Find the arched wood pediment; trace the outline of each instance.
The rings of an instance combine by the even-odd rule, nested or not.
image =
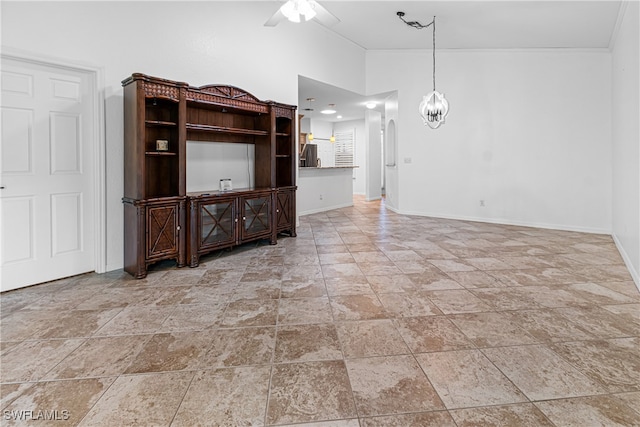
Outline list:
[[[198,91],[218,96],[232,100],[239,100],[253,102],[262,102],[256,97],[250,93],[242,89],[233,86],[225,85],[205,85],[197,88]]]

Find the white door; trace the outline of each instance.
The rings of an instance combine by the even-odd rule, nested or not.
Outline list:
[[[2,58],[1,87],[0,202],[0,237],[1,241],[0,264],[0,289],[4,291],[95,270],[94,243],[94,144],[92,140],[94,121],[94,77],[92,73],[5,58]]]

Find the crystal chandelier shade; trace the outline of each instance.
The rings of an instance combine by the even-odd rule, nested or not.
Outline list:
[[[397,16],[406,24],[411,27],[418,29],[423,29],[432,26],[433,33],[432,40],[433,71],[432,75],[433,79],[433,91],[423,97],[422,101],[419,106],[419,112],[424,124],[433,129],[437,128],[444,123],[449,110],[449,104],[444,95],[436,90],[436,50],[435,46],[436,28],[435,15],[433,21],[427,25],[423,25],[416,21],[406,21],[404,18],[404,12],[397,12]]]
[[[433,129],[438,128],[444,121],[449,109],[448,101],[445,99],[444,95],[435,90],[424,96],[419,108],[419,112],[423,120],[423,123]]]

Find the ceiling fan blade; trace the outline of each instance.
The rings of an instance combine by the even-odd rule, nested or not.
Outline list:
[[[315,18],[319,22],[326,27],[332,27],[340,22],[340,19],[339,19],[320,4],[314,0],[310,0],[309,2],[315,10],[316,14]]]
[[[286,19],[279,8],[264,24],[264,26],[271,27],[273,27],[285,19]]]
[[[316,15],[313,19],[317,20],[321,24],[326,27],[331,27],[335,25],[341,21],[338,18],[330,12],[324,7],[314,0],[308,0],[308,2],[315,11]],[[282,21],[287,19],[282,12],[282,6],[264,23],[264,26],[270,27],[274,27]]]

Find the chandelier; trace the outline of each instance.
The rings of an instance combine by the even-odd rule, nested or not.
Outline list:
[[[424,124],[433,129],[437,128],[444,122],[449,109],[449,105],[444,95],[436,90],[436,58],[435,39],[436,35],[435,22],[435,15],[429,24],[423,25],[416,21],[406,21],[404,18],[405,12],[397,12],[397,16],[407,25],[417,29],[427,28],[431,26],[433,30],[433,38],[432,36],[433,47],[432,51],[433,57],[433,91],[423,97],[422,101],[419,106],[419,112]]]

